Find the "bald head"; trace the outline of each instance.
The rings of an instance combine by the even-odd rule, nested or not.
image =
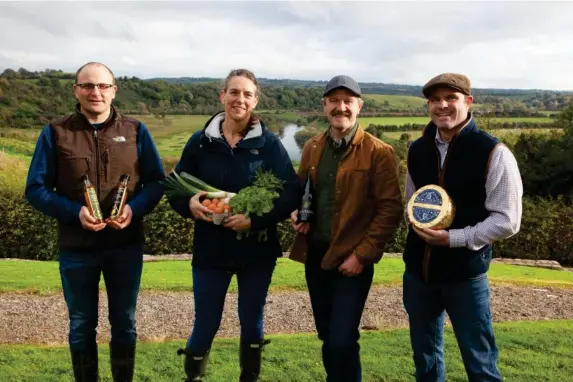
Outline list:
[[[105,65],[101,63],[97,62],[89,62],[80,67],[76,72],[75,77],[75,83],[78,83],[78,78],[82,71],[87,68],[95,66],[105,68],[103,69],[107,70],[112,77],[113,81],[113,84],[115,84],[115,77],[112,71]]]

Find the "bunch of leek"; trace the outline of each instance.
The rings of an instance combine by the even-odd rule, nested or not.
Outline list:
[[[206,198],[212,199],[216,198],[221,200],[228,204],[231,198],[237,194],[234,193],[223,191],[211,186],[198,178],[182,171],[179,175],[175,170],[172,170],[168,176],[161,182],[164,186],[166,195],[169,197],[174,196],[180,196],[191,197],[200,192],[207,192]]]

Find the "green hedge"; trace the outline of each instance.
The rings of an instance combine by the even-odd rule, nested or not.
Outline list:
[[[57,231],[55,221],[34,210],[31,206],[24,201],[23,195],[20,194],[10,193],[3,190],[0,193],[0,238],[0,249],[1,257],[8,258],[18,258],[44,260],[50,260],[54,258],[56,250]]]
[[[560,199],[556,200],[537,198],[524,198],[521,231],[513,237],[496,244],[494,256],[498,257],[536,259],[547,259],[556,260],[563,264],[573,264],[573,206],[568,205]],[[0,257],[6,257],[45,260],[52,260],[56,258],[56,220],[47,217],[30,207],[21,194],[0,191]],[[164,197],[154,211],[145,218],[146,235],[145,240],[145,253],[153,255],[180,253],[192,253],[193,222],[182,218],[171,209]],[[287,220],[279,224],[279,233],[283,250],[288,252],[294,237],[294,232]],[[393,240],[386,247],[386,252],[402,252],[406,234],[405,226],[402,222]]]
[[[16,258],[40,260],[53,260],[57,258],[57,224],[55,220],[46,216],[32,208],[25,200],[22,194],[10,192],[4,189],[0,191],[0,252],[0,258]],[[158,255],[181,253],[192,253],[193,245],[193,221],[181,217],[173,211],[164,197],[151,214],[147,215],[144,221],[146,231],[144,250],[145,254]],[[284,251],[288,251],[293,240],[295,233],[288,220],[279,224],[281,245]]]
[[[573,206],[567,204],[560,198],[555,200],[540,198],[527,198],[523,198],[523,212],[520,233],[506,240],[500,242],[494,246],[494,256],[499,257],[532,259],[537,260],[555,260],[564,265],[573,265]]]

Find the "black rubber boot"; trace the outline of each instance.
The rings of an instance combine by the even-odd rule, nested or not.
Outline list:
[[[198,382],[202,381],[202,377],[206,375],[206,367],[208,362],[209,356],[209,350],[203,354],[193,353],[190,349],[186,348],[187,349],[179,349],[176,354],[180,355],[185,354],[184,369],[187,376],[186,382]]]
[[[262,339],[258,342],[253,343],[241,340],[240,349],[240,359],[241,373],[239,381],[242,382],[257,382],[261,370],[262,352],[264,348],[271,341]]]
[[[112,376],[114,382],[133,382],[136,344],[124,344],[110,343],[110,359]]]
[[[98,369],[98,357],[97,344],[91,344],[86,350],[78,351],[71,350],[71,357],[75,382],[99,382]]]

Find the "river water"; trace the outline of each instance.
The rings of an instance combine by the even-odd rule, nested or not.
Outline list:
[[[278,134],[279,137],[283,145],[287,151],[289,155],[291,160],[300,161],[301,155],[301,149],[296,142],[294,138],[295,133],[303,127],[295,124],[287,124]]]

